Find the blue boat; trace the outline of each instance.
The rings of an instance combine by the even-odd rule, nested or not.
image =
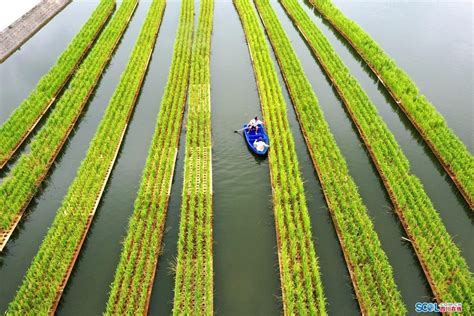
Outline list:
[[[248,131],[250,130],[246,129],[247,125],[245,123],[243,126],[244,135],[248,146],[256,155],[262,156],[266,155],[268,151],[268,147],[265,147],[263,151],[259,151],[255,148],[253,144],[255,140],[257,140],[261,137],[263,141],[267,144],[269,144],[269,140],[263,125],[259,124],[258,127],[258,132],[252,131]]]

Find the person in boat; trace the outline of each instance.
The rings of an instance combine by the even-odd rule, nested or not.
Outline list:
[[[268,149],[269,145],[264,142],[262,138],[263,137],[259,137],[257,141],[256,139],[253,144],[253,145],[257,150],[258,151],[263,152],[266,146]]]
[[[259,120],[257,116],[254,119],[250,120],[251,121],[247,124],[248,132],[249,133],[253,131],[255,132],[255,135],[258,131],[258,125],[263,125],[263,122]]]

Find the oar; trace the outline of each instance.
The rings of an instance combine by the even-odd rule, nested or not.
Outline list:
[[[234,133],[238,133],[240,131],[247,129],[247,127],[242,128],[237,130],[234,130]]]

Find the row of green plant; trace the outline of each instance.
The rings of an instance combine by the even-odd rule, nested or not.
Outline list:
[[[420,132],[421,136],[426,140],[444,167],[453,175],[453,179],[460,189],[469,205],[474,209],[474,158],[459,138],[448,126],[443,117],[418,89],[406,72],[399,68],[393,59],[356,23],[348,18],[329,0],[309,0],[313,5],[348,41],[380,78],[382,82],[389,90],[397,102]]]
[[[201,0],[200,5],[200,13],[197,30],[194,37],[189,88],[189,105],[186,128],[186,145],[185,149],[184,176],[178,246],[173,315],[213,315],[213,296],[212,211],[211,134],[210,95],[210,59],[214,4],[212,0]]]
[[[144,79],[155,44],[156,37],[160,26],[165,6],[165,0],[156,0],[151,4],[150,8],[127,64],[89,148],[73,182],[70,187],[54,220],[28,270],[21,286],[16,295],[15,299],[9,305],[8,313],[15,314],[44,314],[54,312],[65,287],[91,223],[100,199],[114,164]],[[136,0],[129,0],[121,2],[128,16],[137,4]]]
[[[91,47],[105,25],[107,20],[114,10],[115,6],[115,0],[102,0],[91,16],[58,59],[53,67],[39,81],[36,87],[30,94],[18,107],[0,128],[0,169],[4,166],[12,156],[17,149],[30,133],[34,127],[54,101],[69,79],[77,69],[78,66]]]
[[[12,230],[20,220],[24,210],[34,196],[72,130],[94,90],[118,43],[124,32],[137,5],[137,1],[126,1],[119,8],[74,76],[66,90],[59,100],[45,124],[31,142],[31,149],[29,153],[22,156],[12,170],[11,175],[4,180],[0,186],[0,233]]]
[[[164,95],[162,99],[155,129],[134,207],[134,211],[129,223],[127,235],[125,239],[106,308],[105,314],[110,315],[139,314],[146,314],[148,307],[161,245],[162,238],[178,147],[180,134],[188,87],[192,51],[194,24],[194,0],[182,0],[181,5],[180,20],[175,41],[172,62]]]
[[[283,307],[285,315],[305,314],[326,314],[324,293],[312,236],[310,220],[306,203],[303,182],[300,174],[294,141],[289,125],[286,110],[286,106],[277,75],[264,34],[261,28],[255,10],[249,0],[233,0],[234,4],[240,17],[246,37],[255,74],[265,126],[270,140],[270,149],[268,154],[274,207],[274,215],[277,240]]]
[[[316,170],[319,178],[348,267],[361,310],[365,315],[369,311],[376,314],[395,313],[404,314],[406,310],[394,280],[392,270],[387,257],[382,248],[370,217],[359,193],[357,187],[349,173],[346,163],[325,119],[317,99],[298,59],[289,39],[271,5],[269,0],[254,0],[278,62],[287,87]]]
[[[474,302],[474,297],[472,291],[474,281],[467,265],[459,250],[446,230],[438,213],[434,208],[419,179],[410,173],[409,162],[374,106],[359,84],[350,73],[327,39],[306,13],[296,0],[279,0],[304,37],[337,90],[369,151],[395,207],[397,213],[415,250],[436,298],[440,302],[462,302],[468,313]]]

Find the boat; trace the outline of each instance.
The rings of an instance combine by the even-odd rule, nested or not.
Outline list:
[[[258,131],[256,134],[255,131],[250,131],[246,129],[247,125],[245,123],[243,126],[244,136],[246,140],[248,146],[252,151],[254,153],[257,155],[262,156],[266,155],[268,151],[268,147],[265,147],[263,151],[259,151],[255,148],[253,144],[255,140],[259,139],[261,137],[263,141],[267,144],[269,144],[269,140],[265,130],[264,126],[260,124],[258,126]]]

